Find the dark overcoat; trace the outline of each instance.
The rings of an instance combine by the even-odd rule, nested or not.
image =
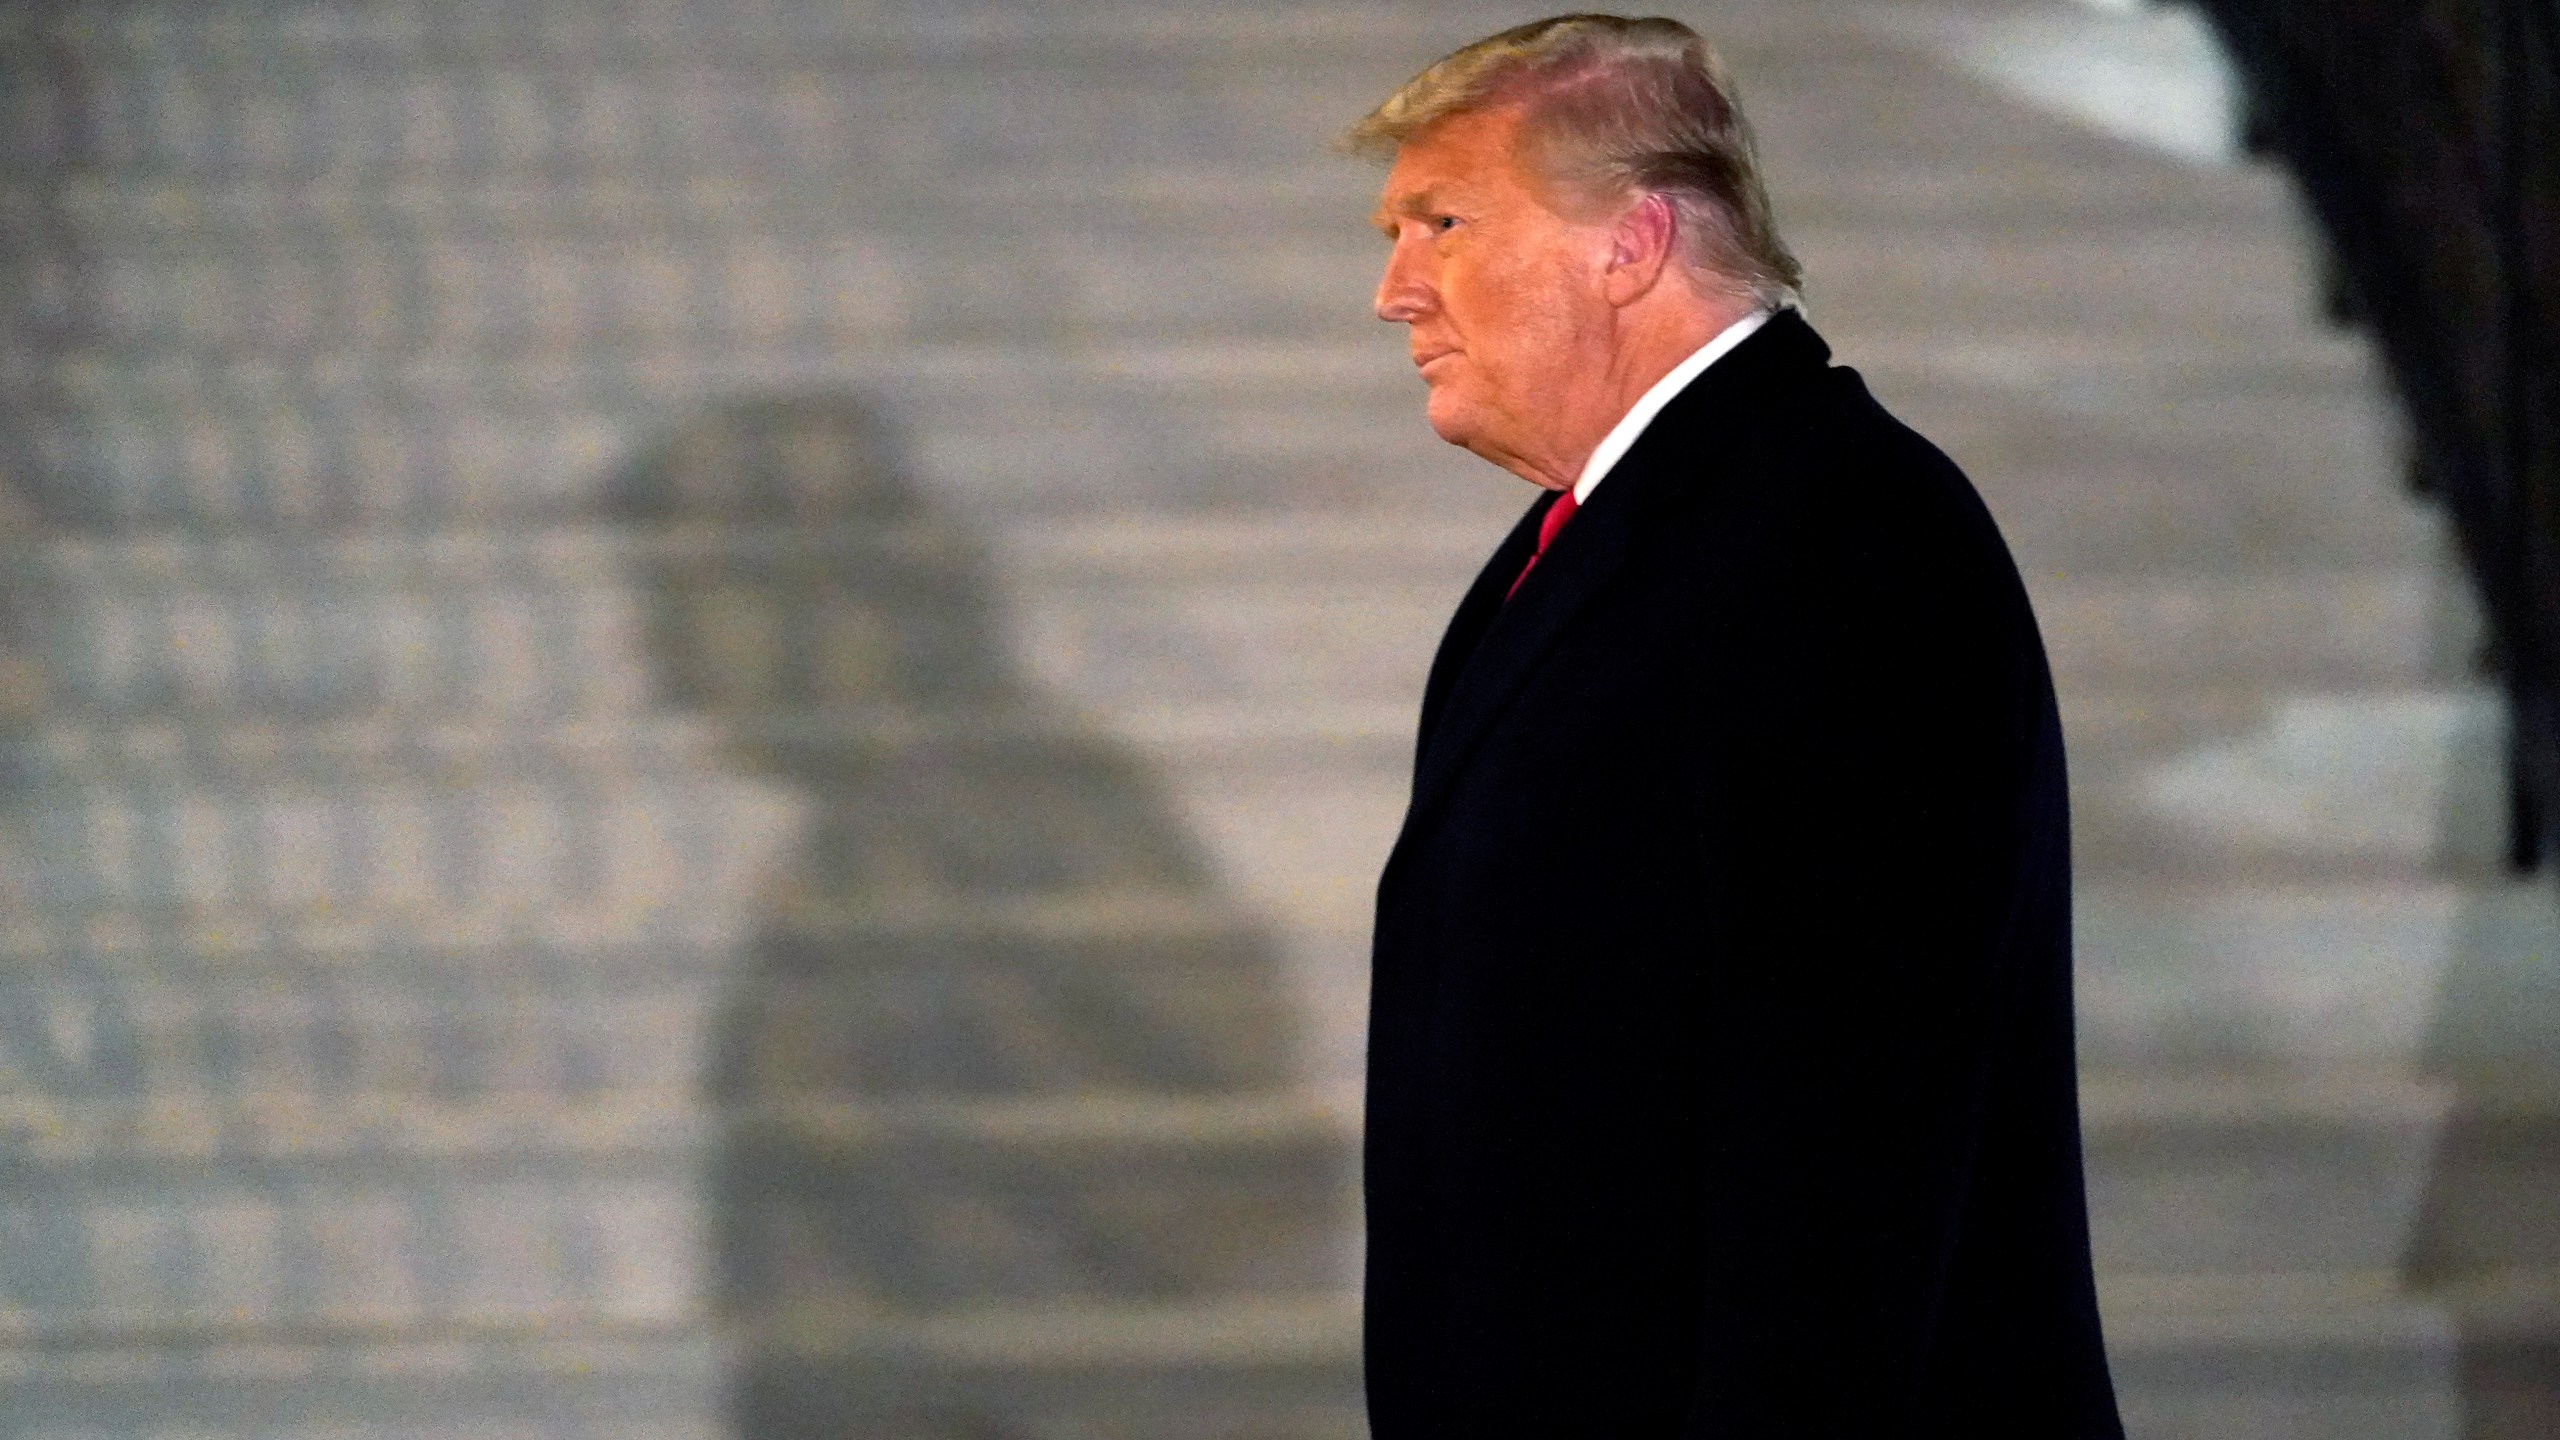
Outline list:
[[[1365,1136],[1367,1385],[1376,1440],[2004,1437],[2073,1440],[2121,1435],[2094,1302],[2074,1092],[2065,763],[2049,672],[2021,579],[1984,505],[1953,462],[1885,412],[1797,313],[1786,311],[1713,366],[1661,411],[1506,604],[1550,497],[1540,499],[1495,553],[1456,613],[1427,683],[1412,806],[1378,889]]]

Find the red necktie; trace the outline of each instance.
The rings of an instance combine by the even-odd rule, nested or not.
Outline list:
[[[1578,503],[1574,491],[1567,489],[1560,492],[1542,517],[1537,546],[1506,593],[1506,600],[1514,594],[1552,542],[1556,535],[1576,511]]]

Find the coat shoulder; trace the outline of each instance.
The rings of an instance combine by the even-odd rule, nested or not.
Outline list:
[[[1748,575],[1761,585],[1816,579],[1857,589],[1954,586],[2024,603],[2014,560],[1981,496],[1955,460],[1882,406],[1853,368],[1833,367],[1815,371],[1742,415],[1694,417],[1665,461],[1688,472],[1662,529],[1697,563],[1681,568],[1699,578]]]

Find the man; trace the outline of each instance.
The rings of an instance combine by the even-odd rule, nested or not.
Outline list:
[[[1353,147],[1393,159],[1376,222],[1391,242],[1376,313],[1407,326],[1435,432],[1544,489],[1460,604],[1427,681],[1412,808],[1379,887],[1366,1139],[1368,1387],[1376,1438],[2119,1437],[2093,1296],[2074,1104],[2064,763],[2049,677],[2023,588],[1990,517],[1953,463],[1885,413],[1790,305],[1798,270],[1774,231],[1744,125],[1705,43],[1677,22],[1574,15],[1509,30],[1438,61],[1352,129]]]

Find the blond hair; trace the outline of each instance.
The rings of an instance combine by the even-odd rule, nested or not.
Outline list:
[[[1470,44],[1425,68],[1344,133],[1341,145],[1352,153],[1388,160],[1412,136],[1452,116],[1516,103],[1524,107],[1524,142],[1537,171],[1568,195],[1592,201],[1658,194],[1672,205],[1689,263],[1712,284],[1773,305],[1796,298],[1802,269],[1779,237],[1749,131],[1719,58],[1696,31],[1676,20],[1573,13],[1524,24]]]

